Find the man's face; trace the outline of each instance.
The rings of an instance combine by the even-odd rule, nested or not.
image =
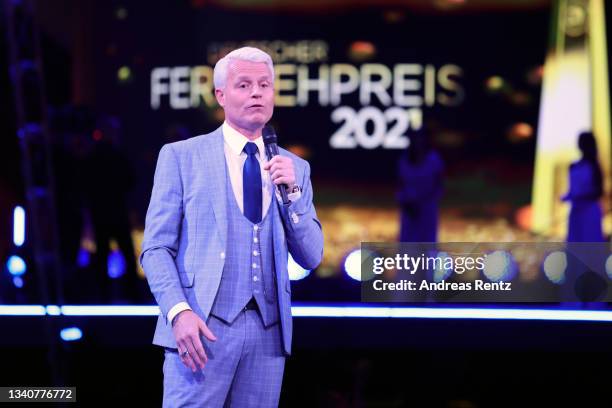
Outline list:
[[[239,60],[232,60],[229,65],[225,89],[217,89],[215,93],[219,104],[224,108],[226,120],[230,123],[240,128],[252,130],[261,128],[269,121],[272,116],[274,104],[274,94],[272,76],[268,66],[264,63]]]

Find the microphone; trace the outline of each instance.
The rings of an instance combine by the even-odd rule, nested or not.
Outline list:
[[[262,135],[268,161],[272,159],[275,156],[279,154],[277,142],[277,137],[275,133],[274,128],[270,125],[266,125],[262,131]],[[284,184],[280,184],[277,186],[280,193],[284,205],[286,205],[290,203],[287,192],[288,186]]]

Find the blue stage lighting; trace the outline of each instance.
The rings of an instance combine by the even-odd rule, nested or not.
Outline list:
[[[14,276],[13,279],[13,283],[17,288],[21,288],[24,286],[24,282],[22,278],[19,276]]]
[[[65,328],[61,330],[60,335],[61,339],[68,342],[69,341],[76,341],[81,339],[82,337],[82,331],[77,327],[68,327],[70,328]]]
[[[57,316],[61,315],[61,308],[57,305],[47,305],[46,307],[46,311],[47,315],[53,316]]]
[[[347,275],[354,280],[361,281],[361,250],[359,249],[351,252],[347,255],[344,261],[344,269]]]
[[[108,276],[113,279],[119,278],[125,273],[126,267],[126,262],[123,256],[120,251],[116,250],[110,253],[108,257]]]
[[[556,284],[563,284],[565,281],[565,274],[567,267],[567,257],[565,253],[561,251],[553,251],[545,257],[543,265],[544,274],[550,281]]]
[[[91,260],[91,256],[90,252],[86,249],[81,247],[77,255],[77,266],[81,268],[85,268],[86,267],[90,264]]]
[[[25,241],[25,225],[26,217],[24,208],[20,206],[16,206],[14,210],[13,217],[13,241],[15,246],[19,247],[23,245]]]
[[[518,271],[518,267],[512,255],[508,251],[497,250],[487,255],[485,259],[483,272],[486,277],[493,282],[506,281],[512,280],[516,275]]]
[[[21,276],[26,272],[27,268],[26,262],[18,255],[13,255],[9,257],[6,265],[9,272],[14,276]]]
[[[293,304],[292,309],[292,316],[301,318],[318,317],[370,318],[445,319],[483,319],[506,320],[580,321],[587,322],[612,322],[612,311],[596,310],[538,309],[512,308],[492,308],[488,307],[472,308],[456,307],[452,308],[434,307],[401,307],[357,306],[350,304],[335,304],[331,305],[319,304]],[[63,316],[149,316],[154,317],[160,314],[159,306],[75,305],[64,305],[59,307]],[[41,305],[0,305],[0,316],[57,316],[56,304],[50,310]]]
[[[452,268],[445,268],[444,265],[447,259],[452,259],[447,252],[442,251],[437,253],[435,257],[440,259],[441,261],[440,265],[434,269],[433,274],[433,282],[440,282],[448,278],[453,272]],[[437,264],[436,262],[436,266],[438,266]]]

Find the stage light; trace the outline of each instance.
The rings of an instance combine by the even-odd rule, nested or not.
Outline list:
[[[511,280],[515,277],[518,270],[517,264],[511,254],[507,251],[497,250],[487,255],[484,262],[483,274],[490,280],[494,282],[505,281]]]
[[[27,270],[27,266],[24,260],[20,256],[16,255],[13,255],[9,257],[6,265],[9,272],[14,276],[20,276],[24,274]]]
[[[502,77],[498,76],[490,76],[486,81],[486,87],[489,91],[494,92],[500,91],[503,87],[504,87],[505,83]]]
[[[344,269],[347,275],[354,280],[361,281],[361,249],[355,250],[349,253],[346,257],[343,264],[344,265]]]
[[[61,311],[64,316],[157,316],[160,314],[160,310],[158,306],[146,306],[148,305],[134,306],[84,305],[65,305],[61,307]]]
[[[288,272],[290,280],[295,281],[303,279],[309,275],[312,270],[302,268],[292,257],[290,253],[288,256]]]
[[[76,341],[81,339],[82,337],[82,331],[77,327],[68,327],[70,328],[65,328],[61,330],[60,335],[61,339],[68,342],[71,341]]]
[[[46,311],[47,315],[53,316],[57,316],[61,315],[61,309],[59,306],[55,305],[47,305],[46,307]]]
[[[452,268],[445,268],[444,265],[447,259],[451,259],[447,252],[442,251],[437,253],[436,258],[441,259],[440,267],[435,269],[433,273],[433,282],[440,282],[448,278],[453,272]]]
[[[370,266],[373,265],[369,262],[375,257],[378,256],[377,253],[371,250],[367,250],[356,249],[348,253],[341,264],[346,274],[351,278],[358,281],[368,281],[372,279],[376,276]],[[369,265],[365,270],[362,270],[362,264]]]
[[[127,66],[123,66],[117,71],[117,76],[120,82],[125,82],[131,79],[132,73],[131,74],[131,69]]]
[[[518,142],[532,138],[534,133],[533,127],[527,123],[520,122],[513,125],[508,129],[507,134],[508,139],[512,142]]]
[[[81,246],[77,255],[77,260],[76,262],[78,267],[83,268],[87,267],[90,263],[91,259],[91,255],[89,251]]]
[[[510,320],[576,321],[612,322],[612,311],[602,311],[554,309],[496,308],[471,308],[457,307],[451,308],[433,307],[391,307],[342,305],[302,304],[294,304],[291,309],[293,317],[322,317],[367,318],[414,318],[437,319],[485,319]],[[61,307],[62,315],[69,316],[157,316],[161,313],[158,306],[88,306],[66,305]],[[43,316],[47,315],[45,307],[41,305],[0,305],[0,316]]]
[[[43,316],[46,314],[45,307],[41,305],[0,305],[0,316]]]
[[[374,44],[370,42],[364,41],[355,41],[350,45],[349,52],[349,56],[352,60],[359,61],[364,61],[371,58],[375,56],[376,52],[376,48]]]
[[[561,284],[565,282],[565,273],[567,266],[567,257],[565,253],[561,251],[553,251],[545,257],[543,265],[544,274],[550,281],[556,284]]]
[[[23,279],[19,276],[14,276],[13,278],[13,282],[14,286],[21,289],[23,287],[24,283]]]
[[[25,221],[26,217],[24,208],[20,206],[16,206],[14,210],[13,217],[13,240],[14,244],[18,247],[22,246],[25,241]]]
[[[507,320],[532,320],[555,321],[591,321],[612,322],[612,312],[608,311],[568,310],[544,309],[494,308],[459,308],[395,307],[344,306],[343,306],[292,306],[292,316],[297,317],[328,317],[351,318],[412,318],[435,319],[484,319]]]
[[[113,279],[120,278],[125,273],[126,267],[126,263],[125,259],[122,254],[119,250],[113,250],[109,255],[107,264],[108,272],[108,276]]]
[[[517,210],[515,213],[515,222],[521,229],[526,231],[530,230],[532,223],[532,209],[531,205],[525,205]]]
[[[607,274],[610,279],[612,279],[612,254],[608,256],[608,257],[605,264],[605,269]]]
[[[311,150],[307,146],[298,144],[293,144],[295,145],[289,145],[285,146],[286,149],[300,157],[300,158],[307,159],[311,156]]]

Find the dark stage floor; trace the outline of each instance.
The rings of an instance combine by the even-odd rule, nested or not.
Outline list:
[[[605,323],[486,320],[324,318],[294,318],[295,326],[294,355],[287,361],[281,401],[281,407],[439,407],[454,408],[499,407],[610,407],[609,386],[612,379],[611,324]],[[3,356],[0,384],[4,386],[53,385],[53,376],[64,377],[64,385],[77,387],[78,406],[118,406],[161,407],[162,379],[162,351],[149,343],[155,323],[155,317],[42,317],[1,317],[0,327]],[[53,333],[67,326],[78,326],[83,332],[82,340],[72,342],[59,342],[53,362],[49,362],[49,349],[46,338],[47,328]]]

